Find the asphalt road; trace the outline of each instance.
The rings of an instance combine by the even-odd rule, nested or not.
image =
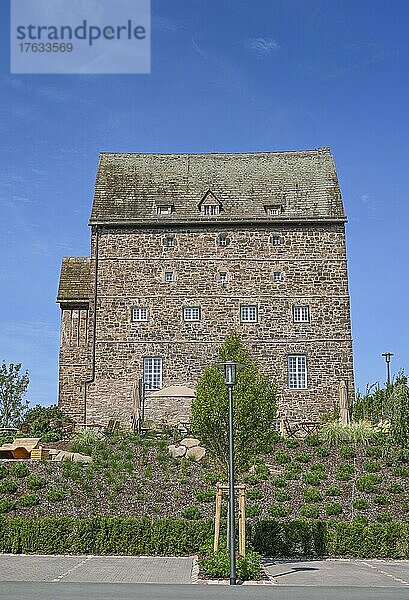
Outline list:
[[[28,600],[38,598],[42,600],[220,600],[356,600],[409,600],[409,590],[395,587],[378,587],[374,588],[334,586],[308,587],[279,586],[270,585],[229,587],[220,585],[212,585],[116,584],[65,583],[15,582],[11,583],[0,583],[0,598],[6,600]]]

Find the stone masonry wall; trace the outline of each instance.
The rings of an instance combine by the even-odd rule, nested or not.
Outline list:
[[[105,229],[100,232],[97,299],[95,381],[88,389],[87,419],[105,422],[113,416],[129,426],[132,413],[132,386],[142,376],[143,358],[156,356],[163,358],[163,385],[186,385],[194,387],[204,367],[214,360],[226,334],[233,329],[241,333],[244,341],[267,374],[278,382],[280,393],[280,413],[311,418],[330,410],[338,399],[338,385],[341,378],[348,378],[349,392],[353,394],[352,348],[344,228],[343,224],[297,225],[275,223],[271,227],[243,226],[218,228],[211,226],[180,228],[176,227],[148,229]],[[307,355],[307,390],[288,389],[287,357],[293,353]],[[240,323],[241,304],[257,305],[258,323]],[[296,304],[309,305],[310,323],[293,323],[292,307]],[[188,323],[182,321],[183,306],[201,306],[201,322]],[[146,306],[149,310],[149,322],[131,323],[132,306]],[[165,282],[165,272],[174,272],[174,282]],[[227,283],[219,282],[219,272],[227,272]],[[227,237],[228,245],[219,246],[219,235]],[[272,245],[271,236],[280,236],[280,245]],[[274,281],[274,272],[281,272],[282,281]],[[95,308],[90,300],[90,323]],[[173,247],[166,247],[169,236],[173,238]],[[186,408],[180,404],[180,420]],[[91,246],[95,255],[95,238]]]

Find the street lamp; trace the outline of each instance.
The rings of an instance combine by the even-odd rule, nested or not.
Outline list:
[[[385,359],[385,360],[387,368],[387,384],[389,387],[390,383],[390,365],[391,357],[395,354],[388,352],[386,352],[381,355],[386,358]]]
[[[229,401],[229,544],[230,566],[230,585],[237,585],[236,572],[235,545],[235,504],[234,471],[234,439],[233,416],[233,388],[236,383],[237,377],[237,370],[240,364],[229,360],[224,362],[218,363],[220,367],[224,367],[224,377],[225,383],[228,389]]]

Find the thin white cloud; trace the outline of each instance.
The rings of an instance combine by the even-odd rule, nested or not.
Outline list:
[[[258,38],[249,38],[243,42],[244,47],[251,52],[256,55],[263,58],[268,56],[277,51],[280,47],[278,43],[272,38],[266,38],[260,37]]]

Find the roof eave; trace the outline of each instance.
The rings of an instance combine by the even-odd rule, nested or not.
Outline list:
[[[260,224],[265,225],[286,224],[290,223],[295,224],[334,223],[345,223],[348,221],[346,216],[338,217],[292,217],[284,218],[283,216],[272,219],[255,218],[251,219],[208,219],[204,220],[181,219],[153,219],[149,220],[123,219],[89,219],[89,226],[109,226],[116,227],[121,226],[126,227],[133,226],[166,227],[174,225],[182,225],[197,226],[216,225],[220,226],[229,225],[249,225]]]

